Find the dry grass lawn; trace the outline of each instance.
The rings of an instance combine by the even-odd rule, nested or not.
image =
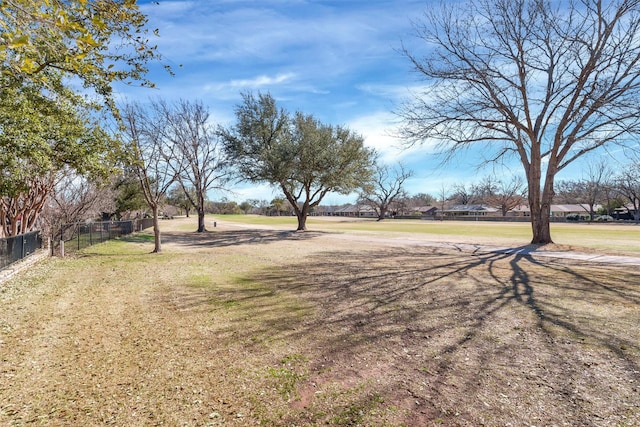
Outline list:
[[[165,221],[164,252],[150,255],[152,244],[146,234],[95,246],[75,258],[49,259],[0,287],[0,425],[34,425],[204,426],[209,425],[332,426],[640,426],[640,269],[483,252],[472,253],[375,237],[348,239],[349,232],[294,233],[280,229],[255,229],[224,224],[200,236],[191,232],[194,222]]]

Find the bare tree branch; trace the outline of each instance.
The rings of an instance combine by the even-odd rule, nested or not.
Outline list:
[[[416,35],[430,48],[425,58],[403,48],[416,71],[426,79],[430,86],[404,105],[398,113],[404,120],[401,133],[409,145],[437,141],[448,159],[463,148],[481,143],[494,155],[489,157],[496,160],[515,153],[523,167],[527,180],[533,234],[532,243],[552,243],[549,222],[555,176],[559,171],[586,154],[613,143],[624,144],[640,132],[640,43],[640,0],[580,0],[558,4],[543,0],[470,0],[466,4],[449,6],[426,15],[425,22],[415,24]]]

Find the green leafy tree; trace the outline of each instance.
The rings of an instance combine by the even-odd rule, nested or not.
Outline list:
[[[272,200],[270,205],[277,216],[280,216],[283,209],[287,204],[288,203],[286,199],[279,197],[277,197]]]
[[[153,85],[144,77],[149,61],[161,58],[149,40],[150,32],[145,27],[147,21],[134,0],[3,0],[0,4],[0,159],[3,172],[0,182],[0,218],[3,234],[23,232],[33,227],[61,169],[70,168],[79,174],[106,174],[114,163],[114,156],[119,147],[97,123],[110,114],[118,115],[113,100],[112,85],[117,82],[147,86]],[[84,87],[77,89],[78,82]]]
[[[11,86],[3,89],[0,99],[0,167],[3,172],[0,176],[0,221],[3,235],[19,234],[32,230],[60,172],[67,167],[80,174],[96,176],[107,174],[118,153],[119,144],[107,135],[95,121],[86,117],[82,110],[85,104],[76,96],[42,96],[38,88],[24,85],[15,87]]]
[[[195,192],[193,188],[184,188],[180,185],[177,185],[170,188],[167,195],[166,199],[167,203],[171,205],[179,208],[184,210],[187,218],[189,217],[189,213],[194,207],[192,200],[195,200],[196,196]]]
[[[426,88],[398,112],[405,121],[401,132],[409,144],[440,142],[444,152],[450,156],[473,145],[482,144],[487,161],[504,159],[511,154],[521,163],[526,177],[532,229],[532,244],[552,243],[550,228],[550,208],[554,194],[554,182],[557,174],[585,154],[614,143],[636,143],[640,127],[638,108],[640,101],[640,0],[586,0],[563,2],[540,0],[470,0],[465,2],[444,3],[440,9],[432,8],[415,27],[416,34],[424,43],[425,51],[421,53],[404,51],[416,70],[427,82]]]
[[[245,214],[249,213],[254,207],[255,205],[250,202],[252,201],[246,200],[239,204],[239,207],[242,211]]]
[[[50,0],[44,1],[22,0],[3,0],[0,4],[0,65],[3,76],[8,77],[3,83],[3,87],[10,85],[20,85],[27,82],[57,93],[63,86],[61,76],[79,78],[85,88],[91,88],[113,108],[112,84],[117,81],[153,86],[145,77],[148,62],[160,59],[156,46],[150,43],[151,30],[146,28],[147,18],[140,10],[135,0]]]
[[[147,206],[144,197],[140,183],[135,173],[129,168],[127,168],[122,176],[116,179],[114,186],[115,198],[115,205],[113,213],[118,220],[122,219],[126,217],[130,217],[132,212],[141,211]]]
[[[292,117],[282,109],[278,108],[271,94],[260,94],[256,97],[250,93],[244,93],[242,103],[236,107],[236,124],[231,129],[221,129],[226,151],[242,178],[251,182],[267,182],[280,188],[296,214],[298,221],[297,230],[306,230],[306,220],[311,209],[319,204],[327,193],[332,192],[346,195],[359,187],[371,177],[374,152],[364,146],[362,137],[345,128],[322,124],[312,116],[298,112]]]

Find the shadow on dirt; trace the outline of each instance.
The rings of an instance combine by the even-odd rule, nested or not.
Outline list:
[[[248,230],[219,231],[198,233],[194,232],[167,232],[162,234],[162,239],[163,243],[169,243],[191,247],[212,248],[217,247],[236,246],[246,244],[267,244],[284,240],[308,240],[321,235],[321,232],[300,232],[284,230]]]
[[[386,402],[408,410],[407,425],[420,425],[438,418],[448,425],[564,424],[591,425],[640,423],[640,365],[640,338],[638,328],[640,309],[640,275],[636,272],[551,261],[542,263],[524,254],[466,254],[434,248],[395,249],[360,253],[324,254],[294,265],[267,270],[246,279],[285,294],[292,294],[312,303],[315,313],[303,319],[285,313],[245,331],[247,342],[261,336],[308,343],[313,375],[307,387],[329,382],[352,386],[366,383],[385,396]],[[231,299],[250,298],[256,318],[273,318],[272,295],[238,289],[238,295],[225,295]],[[233,233],[207,244],[221,245],[289,238],[291,234],[262,232]]]

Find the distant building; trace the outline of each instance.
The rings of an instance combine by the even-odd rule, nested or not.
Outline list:
[[[432,206],[419,206],[415,207],[407,208],[403,214],[403,215],[410,216],[431,217],[435,217],[435,216],[439,208]]]
[[[332,214],[336,216],[353,217],[375,218],[378,216],[375,210],[371,207],[367,205],[347,205],[335,210]]]
[[[470,216],[475,217],[498,216],[502,215],[500,210],[496,208],[484,205],[454,205],[447,208],[442,211],[442,214],[447,217],[466,217]]]
[[[585,204],[552,204],[550,208],[551,218],[565,218],[571,214],[589,214],[589,205]],[[531,217],[529,205],[520,205],[507,213],[507,216],[516,217]],[[598,205],[594,205],[594,211],[596,211],[602,206]]]

